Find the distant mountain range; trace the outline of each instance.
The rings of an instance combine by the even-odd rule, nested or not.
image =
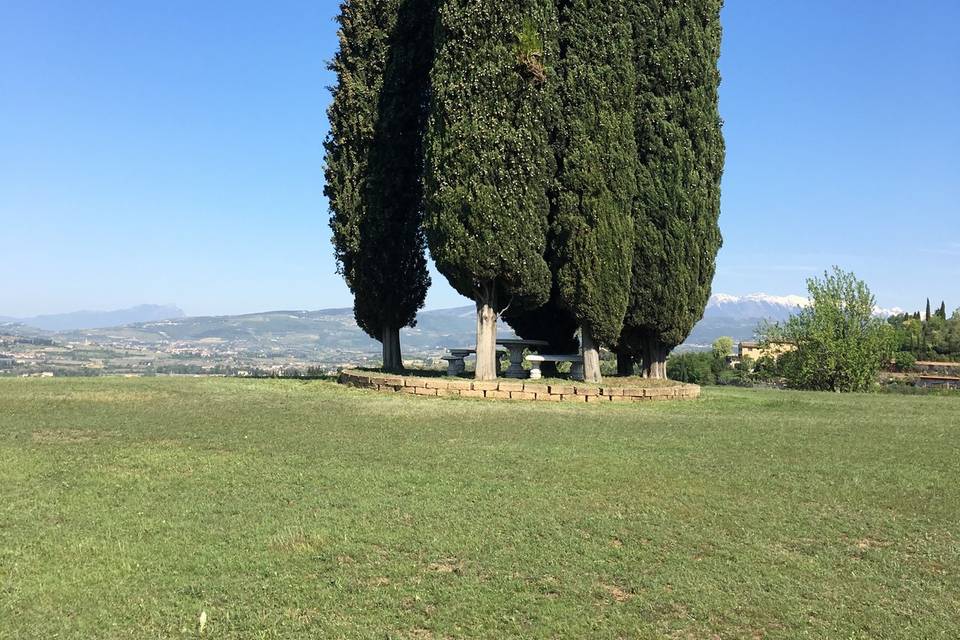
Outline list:
[[[139,345],[151,348],[170,347],[208,349],[266,356],[286,355],[304,360],[328,360],[332,357],[380,353],[380,345],[358,328],[351,308],[336,308],[311,311],[276,311],[230,316],[185,317],[182,312],[162,314],[173,317],[90,328],[52,328],[54,323],[44,321],[42,327],[28,323],[26,318],[0,325],[0,332],[32,337],[45,337],[64,342],[87,342],[104,345]],[[416,355],[440,355],[450,346],[467,346],[475,343],[475,308],[467,307],[421,312],[416,327],[404,329],[401,336],[404,352]],[[502,337],[515,337],[508,327],[502,325],[498,334]],[[131,310],[104,315],[104,324]],[[66,319],[56,325],[64,327]]]
[[[703,319],[695,326],[683,347],[686,350],[708,348],[719,336],[730,336],[737,342],[755,339],[758,327],[765,322],[782,322],[808,303],[807,298],[795,295],[781,296],[772,296],[760,293],[743,296],[736,296],[725,294],[716,294],[711,297],[705,310]]]
[[[809,304],[809,300],[806,296],[793,295],[777,296],[760,293],[738,296],[719,293],[711,297],[705,310],[704,317],[694,328],[683,347],[690,349],[707,348],[718,336],[731,336],[737,342],[755,339],[758,327],[765,322],[783,322]],[[878,307],[873,310],[877,316],[884,317],[904,313],[900,308],[885,309]]]
[[[125,309],[109,311],[82,311],[60,314],[42,315],[24,318],[0,317],[0,324],[20,324],[46,331],[67,331],[119,326],[129,324],[185,317],[185,313],[174,305],[151,305],[147,304]]]
[[[352,309],[341,308],[312,311],[278,311],[231,316],[188,317],[176,306],[143,305],[128,309],[105,312],[81,312],[13,319],[0,318],[0,330],[30,335],[53,335],[69,340],[87,340],[100,343],[123,341],[151,345],[186,343],[229,345],[244,352],[283,353],[305,357],[321,352],[378,354],[380,345],[360,330],[354,321]],[[710,299],[702,321],[696,325],[683,348],[690,349],[706,348],[719,336],[732,336],[736,342],[753,339],[759,325],[765,321],[782,321],[809,303],[803,296],[770,296],[763,294],[740,296],[717,294]],[[416,327],[403,330],[401,339],[405,352],[440,355],[448,347],[472,345],[475,340],[475,310],[471,305],[455,308],[420,312]],[[514,336],[509,327],[502,323],[497,333],[502,337]],[[878,310],[879,315],[889,315],[900,310]]]
[[[809,305],[809,299],[804,296],[795,295],[775,296],[759,293],[740,296],[736,296],[725,294],[716,294],[711,297],[705,312],[705,317],[754,318],[766,318],[779,321],[785,320],[799,310]],[[890,308],[874,307],[874,314],[884,318],[904,313],[899,307]]]
[[[741,296],[736,296],[725,294],[714,294],[709,301],[703,317],[708,318],[754,319],[761,318],[782,321],[810,303],[806,297],[796,295],[778,296],[772,296],[760,293]]]

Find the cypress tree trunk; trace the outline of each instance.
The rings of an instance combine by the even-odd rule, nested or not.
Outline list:
[[[591,382],[598,383],[602,381],[600,366],[599,350],[590,331],[585,326],[581,330],[582,351],[584,363],[584,376],[586,382]]]
[[[383,331],[382,342],[383,368],[385,371],[398,372],[403,369],[403,365],[400,345],[399,328],[384,327]]]
[[[483,301],[477,301],[477,362],[475,376],[475,380],[495,380],[497,376],[496,347],[497,315],[490,303]]]
[[[643,377],[654,379],[667,379],[666,367],[667,349],[665,345],[655,339],[648,339],[644,341],[643,368]]]
[[[622,351],[617,353],[617,366],[618,376],[628,377],[633,375],[634,371],[635,358],[630,354],[624,351]]]

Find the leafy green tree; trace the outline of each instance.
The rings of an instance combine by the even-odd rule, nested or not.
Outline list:
[[[433,45],[434,0],[350,0],[342,3],[338,19],[340,47],[330,67],[338,75],[329,112],[330,132],[326,140],[325,192],[330,204],[334,246],[339,269],[354,295],[354,312],[358,324],[369,336],[382,342],[384,368],[394,370],[402,368],[399,332],[402,327],[414,325],[417,311],[422,308],[429,283],[422,226],[423,207],[421,146],[427,113],[426,105]]]
[[[630,303],[616,352],[625,359],[642,360],[644,375],[655,378],[666,377],[665,359],[671,349],[684,341],[701,317],[710,295],[716,256],[722,243],[718,222],[725,148],[718,106],[719,75],[718,66],[722,33],[719,15],[723,0],[631,0],[634,41],[633,61],[637,70],[635,133],[638,152],[638,193],[633,212],[635,228]]]
[[[436,29],[436,52],[431,77],[432,101],[425,142],[426,229],[430,250],[438,268],[454,289],[475,301],[477,309],[477,379],[495,378],[496,317],[506,308],[538,307],[548,301],[552,275],[544,258],[549,210],[548,191],[554,169],[548,131],[556,80],[553,68],[557,55],[557,15],[553,0],[488,0],[442,0]]]
[[[764,354],[753,365],[752,370],[755,378],[759,381],[766,382],[782,377],[782,370],[780,366],[780,359],[769,354]]]
[[[714,356],[719,360],[725,360],[732,354],[733,350],[734,341],[732,337],[725,336],[721,336],[714,341],[712,348]]]
[[[852,274],[835,267],[831,273],[825,273],[823,279],[808,279],[808,290],[811,304],[782,324],[774,325],[766,338],[766,342],[792,342],[797,348],[780,365],[789,384],[795,388],[841,392],[865,391],[874,386],[878,372],[891,360],[895,338],[890,325],[873,315],[876,301],[866,284]]]
[[[636,192],[635,169],[637,161],[633,114],[635,71],[632,61],[633,42],[625,0],[614,0],[602,3],[585,0],[561,1],[559,38],[561,55],[558,61],[558,103],[562,118],[555,129],[557,174],[552,235],[554,266],[561,304],[568,308],[579,325],[586,380],[601,380],[599,346],[613,346],[619,337],[629,298],[633,245],[632,203]]]

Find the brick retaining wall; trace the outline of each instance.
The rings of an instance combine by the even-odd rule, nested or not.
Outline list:
[[[677,383],[671,386],[647,388],[613,386],[588,386],[572,382],[564,384],[541,384],[520,380],[482,382],[458,378],[427,378],[391,375],[383,373],[347,370],[340,373],[339,382],[348,386],[391,393],[403,393],[426,396],[448,396],[496,399],[583,402],[637,402],[661,400],[690,400],[700,397],[700,386]]]

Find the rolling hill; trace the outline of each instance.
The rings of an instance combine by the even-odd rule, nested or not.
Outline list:
[[[87,341],[96,344],[137,344],[151,347],[197,345],[248,353],[285,354],[306,359],[316,359],[319,353],[379,353],[379,344],[364,334],[357,326],[350,308],[334,308],[311,311],[285,310],[240,315],[187,317],[178,308],[170,306],[144,305],[135,308],[110,312],[81,312],[16,320],[1,327],[8,333],[50,337],[69,342]],[[712,297],[703,319],[694,329],[684,349],[706,348],[720,335],[729,335],[737,341],[752,339],[759,324],[765,320],[782,321],[806,302],[799,296],[767,296],[760,294],[738,297],[720,294]],[[405,352],[414,355],[439,355],[448,347],[474,344],[475,312],[472,306],[420,312],[416,327],[404,329],[401,337]],[[513,332],[502,323],[499,329],[500,337],[513,337]],[[139,321],[125,322],[129,317],[138,317]]]
[[[18,324],[46,331],[69,331],[126,325],[129,324],[185,317],[185,313],[174,305],[153,305],[147,304],[124,309],[108,311],[81,311],[59,314],[42,315],[24,318],[17,318],[0,316],[0,324]]]

